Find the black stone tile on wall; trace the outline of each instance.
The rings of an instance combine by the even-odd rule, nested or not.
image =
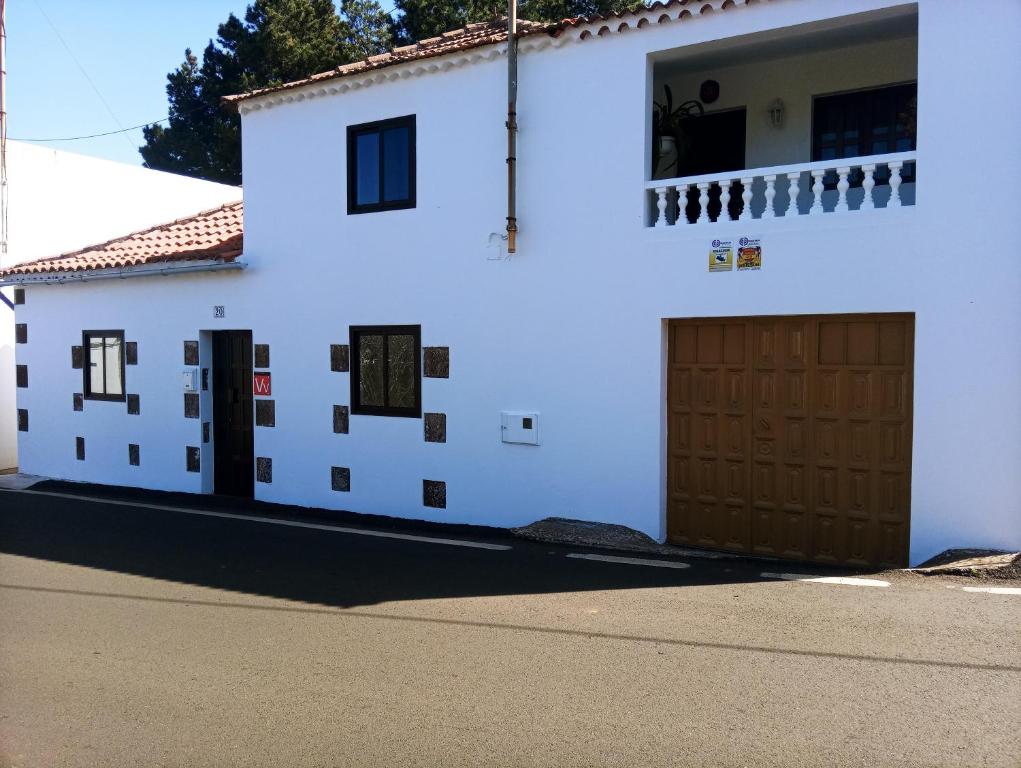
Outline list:
[[[138,347],[137,342],[129,341],[125,345],[125,361],[126,365],[138,365]]]
[[[140,415],[140,396],[137,394],[127,394],[126,398],[127,406],[127,413],[130,415]]]
[[[349,406],[333,405],[333,432],[339,434],[347,434],[349,431]]]
[[[186,446],[186,471],[191,472],[200,472],[200,448],[193,446]]]
[[[76,459],[80,461],[85,461],[85,441],[84,437],[79,436],[75,438],[76,442]]]
[[[16,366],[16,387],[21,388],[28,388],[28,369],[27,365],[20,364]]]
[[[202,425],[202,442],[207,445],[210,441],[210,436],[211,426],[210,422],[204,422]]]
[[[265,457],[256,457],[256,480],[261,483],[272,483],[272,459]]]
[[[255,408],[256,426],[265,427],[275,427],[275,400],[260,399],[255,401]]]
[[[350,469],[345,467],[331,467],[331,486],[333,491],[342,492],[350,492]]]
[[[72,346],[71,350],[72,368],[75,369],[83,369],[83,347],[78,345]]]
[[[14,305],[25,305],[25,288],[14,288]]]
[[[265,369],[270,368],[270,348],[268,344],[254,344],[254,368]]]
[[[73,393],[73,411],[83,411],[83,405],[84,399],[82,393]]]
[[[331,371],[338,372],[349,372],[349,345],[330,345],[330,351]]]
[[[424,506],[434,508],[446,508],[446,483],[443,481],[427,480],[423,480],[423,500]]]
[[[424,347],[424,363],[423,376],[430,378],[449,378],[449,347]]]
[[[28,411],[25,409],[17,409],[17,429],[21,432],[27,432],[29,428],[29,424]]]
[[[184,416],[187,418],[199,418],[200,403],[199,394],[194,392],[184,393]]]
[[[184,341],[184,365],[196,366],[199,365],[199,345],[198,341]]]
[[[28,338],[27,324],[23,323],[15,324],[15,342],[18,344],[27,344]]]
[[[128,449],[129,461],[129,465],[134,466],[140,466],[140,449],[138,444],[129,444]]]
[[[442,413],[424,413],[424,437],[426,442],[446,443],[446,415]]]

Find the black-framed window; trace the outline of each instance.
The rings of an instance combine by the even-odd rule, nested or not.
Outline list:
[[[348,214],[378,211],[412,208],[416,206],[416,186],[415,115],[411,115],[377,122],[348,126],[347,141]]]
[[[397,416],[419,418],[421,414],[421,326],[351,326],[350,331],[351,365],[351,413],[358,414]]]
[[[815,97],[813,105],[812,138],[812,161],[823,161],[913,151],[916,147],[916,115],[917,83],[907,83],[851,92]],[[884,165],[876,169],[875,180],[877,184],[888,184],[889,172]],[[902,170],[902,179],[905,183],[914,182],[914,163],[907,163]],[[827,188],[835,188],[837,178],[835,172],[829,172],[824,179]],[[852,186],[859,186],[863,177],[859,170],[855,170],[849,180]]]
[[[83,331],[84,371],[84,398],[92,400],[125,401],[125,372],[124,331],[106,330],[104,331]]]

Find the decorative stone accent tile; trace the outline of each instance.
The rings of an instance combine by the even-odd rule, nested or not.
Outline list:
[[[127,394],[126,398],[127,406],[127,413],[130,415],[140,415],[140,396],[136,394]]]
[[[350,469],[345,467],[331,467],[331,486],[333,491],[342,492],[350,492]]]
[[[426,442],[446,443],[446,415],[442,413],[424,413],[424,436]]]
[[[27,344],[28,338],[27,324],[23,323],[15,324],[15,342],[18,344]]]
[[[79,345],[71,347],[71,351],[72,369],[83,369],[83,347]]]
[[[140,466],[140,449],[138,444],[129,444],[128,448],[129,464],[131,466]]]
[[[256,481],[263,483],[272,483],[272,459],[265,457],[256,457]]]
[[[184,393],[184,416],[187,418],[199,418],[200,399],[198,393],[192,392]]]
[[[333,405],[333,432],[339,434],[347,434],[349,431],[349,407],[341,405]]]
[[[138,365],[138,347],[137,342],[129,341],[125,345],[125,361],[126,365]]]
[[[208,444],[210,441],[210,436],[211,426],[210,422],[203,422],[202,427],[202,440],[203,444]]]
[[[209,387],[209,368],[202,368],[201,373],[201,385],[202,391],[208,391]]]
[[[16,387],[21,388],[28,388],[28,369],[27,365],[20,364],[16,366]]]
[[[28,432],[29,426],[28,410],[24,409],[17,409],[17,429],[21,432]]]
[[[255,406],[256,426],[265,427],[275,427],[275,400],[268,400],[260,399],[255,401]]]
[[[195,366],[199,365],[199,345],[198,341],[184,341],[184,365]]]
[[[423,502],[426,507],[446,509],[446,483],[443,481],[427,480],[423,480]]]
[[[350,364],[349,360],[350,356],[349,351],[349,345],[331,345],[330,349],[331,371],[338,372],[348,372]]]
[[[200,472],[200,448],[193,446],[186,446],[186,471],[191,472]]]
[[[75,438],[76,442],[76,459],[79,461],[85,461],[85,441],[84,437],[79,436]]]
[[[73,393],[73,407],[74,411],[83,411],[83,405],[84,399],[82,393]]]
[[[14,288],[14,305],[25,305],[25,292],[24,288]]]
[[[270,368],[270,348],[268,344],[254,344],[254,368],[265,369]]]
[[[424,367],[423,376],[431,378],[449,378],[449,347],[424,347]]]

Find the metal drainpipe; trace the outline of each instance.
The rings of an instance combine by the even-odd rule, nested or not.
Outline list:
[[[517,85],[517,0],[508,0],[508,112],[506,125],[508,133],[508,154],[507,158],[508,178],[507,235],[508,253],[512,254],[516,252],[517,219],[516,214],[516,135],[517,128],[516,117]]]

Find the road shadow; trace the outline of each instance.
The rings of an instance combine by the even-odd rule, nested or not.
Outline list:
[[[30,493],[0,492],[0,552],[14,555],[230,591],[346,608],[396,601],[687,586],[761,581],[762,570],[846,574],[803,564],[748,560],[682,558],[690,567],[681,569],[621,565],[566,557],[599,550],[536,543],[513,538],[500,529],[432,524],[228,499],[49,482],[35,486],[34,490],[99,495],[115,500],[222,511],[322,523],[326,517],[335,524],[419,535],[469,539],[510,546],[509,550],[487,550],[294,527]],[[663,558],[627,552],[602,553],[617,556]]]

